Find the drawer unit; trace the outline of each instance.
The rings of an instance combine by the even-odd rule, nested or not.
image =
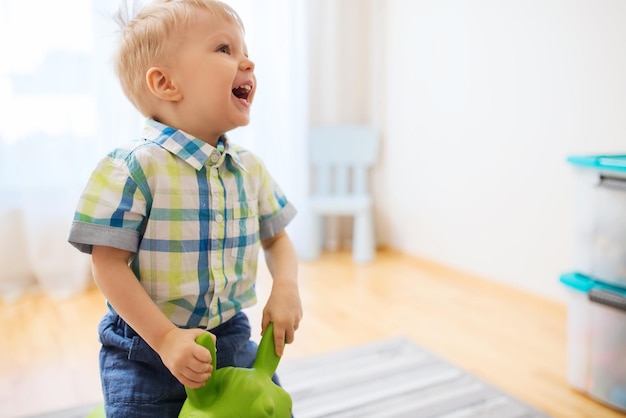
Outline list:
[[[569,273],[561,276],[561,281],[568,290],[568,381],[571,386],[608,405],[626,412],[626,290],[595,281],[584,275],[576,273]]]
[[[575,233],[573,270],[582,273],[602,282],[626,288],[626,155],[606,156],[570,157],[567,161],[574,166],[576,171],[575,224]]]

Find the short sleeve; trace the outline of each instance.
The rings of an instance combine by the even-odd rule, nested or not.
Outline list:
[[[263,163],[259,164],[259,192],[258,197],[259,207],[260,239],[262,240],[270,238],[282,231],[291,221],[297,213],[296,208],[287,200],[286,196],[267,170]]]
[[[109,246],[133,252],[137,251],[142,227],[147,215],[146,211],[147,205],[141,185],[134,179],[143,177],[131,172],[133,166],[140,171],[139,165],[128,158],[119,158],[113,153],[100,162],[92,174],[79,199],[69,234],[69,242],[82,252],[91,253],[93,245],[100,245]]]

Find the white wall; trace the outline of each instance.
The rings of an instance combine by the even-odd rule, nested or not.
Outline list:
[[[571,267],[573,231],[573,171],[564,161],[568,154],[626,152],[626,3],[618,0],[551,0],[517,1],[512,0],[430,1],[391,0],[387,3],[386,117],[384,155],[377,191],[381,240],[405,252],[441,262],[460,269],[555,298],[564,298],[557,277]]]
[[[373,0],[358,2],[345,0],[336,3],[337,41],[312,50],[311,122],[370,122],[380,127],[384,139],[380,162],[376,169],[376,205],[379,242],[420,257],[434,260],[464,271],[558,299],[565,297],[557,277],[571,266],[573,231],[573,175],[564,158],[570,154],[626,152],[626,2],[619,0],[471,0]],[[349,50],[364,51],[340,65],[326,57],[336,57]],[[325,90],[325,85],[346,85],[369,91],[366,101],[353,89]],[[335,74],[336,81],[321,83],[315,73]],[[325,112],[323,104],[334,100],[333,113]],[[330,1],[319,1],[318,7],[330,7]],[[360,31],[360,40],[354,40],[354,31]]]

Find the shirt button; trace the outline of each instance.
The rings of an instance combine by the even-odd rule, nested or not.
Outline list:
[[[217,315],[218,310],[219,309],[215,306],[211,308],[211,313],[215,315],[216,313]]]
[[[213,153],[210,158],[212,162],[216,163],[219,159],[219,155],[218,155],[214,153]]]
[[[217,214],[215,217],[215,220],[218,222],[222,222],[224,219],[222,215],[221,214]]]

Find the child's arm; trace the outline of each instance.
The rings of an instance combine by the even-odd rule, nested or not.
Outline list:
[[[266,262],[273,279],[272,289],[266,305],[263,311],[262,328],[264,332],[270,322],[274,324],[274,337],[277,356],[283,355],[285,343],[292,343],[302,315],[302,309],[297,280],[297,269],[298,265],[296,253],[290,239],[284,230],[273,237],[262,241]]]
[[[195,343],[195,338],[205,331],[198,329],[184,330],[177,327],[162,313],[143,288],[130,268],[128,263],[132,254],[127,251],[105,246],[94,246],[92,252],[92,267],[94,279],[103,294],[114,309],[159,355],[166,366],[182,384],[191,388],[200,388],[210,377],[212,369],[210,353],[207,349]]]

